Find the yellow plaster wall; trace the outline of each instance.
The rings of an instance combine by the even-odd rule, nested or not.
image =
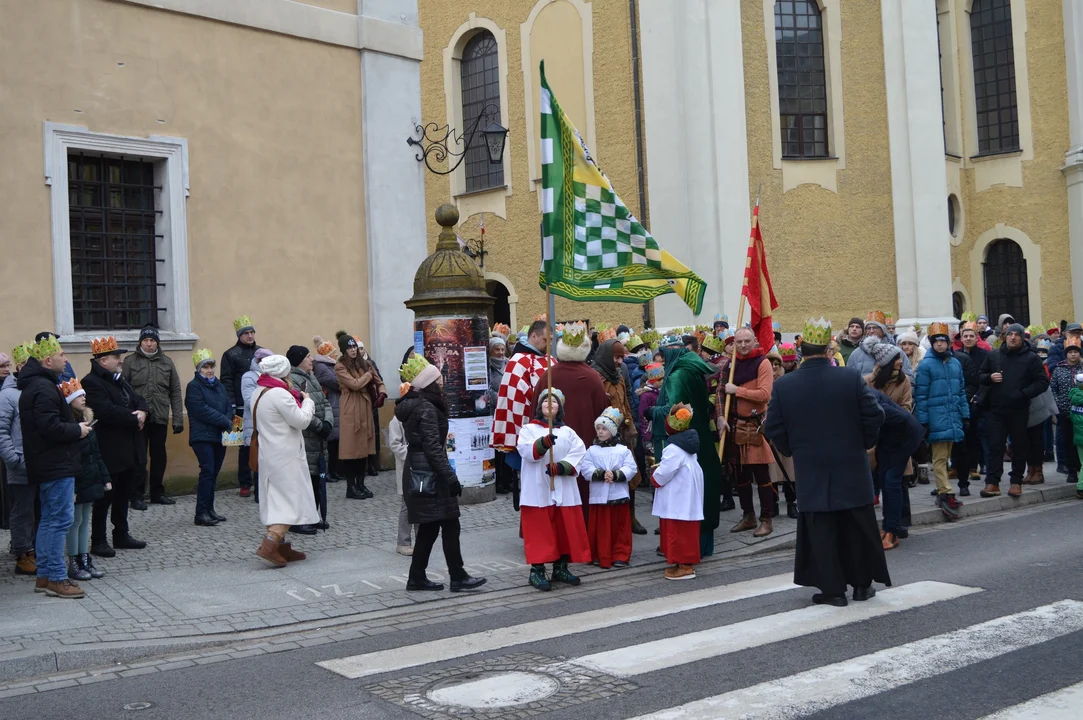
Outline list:
[[[742,22],[749,156],[750,206],[762,181],[761,224],[771,276],[780,307],[775,316],[786,332],[798,332],[810,315],[827,317],[839,329],[852,316],[874,309],[896,313],[897,298],[883,49],[879,2],[842,2],[842,78],[845,119],[846,168],[837,173],[838,193],[808,183],[783,193],[782,170],[772,167],[772,131],[768,55],[776,50],[767,46],[762,2],[742,2]]]
[[[294,0],[294,1],[316,6],[340,12],[356,15],[358,8],[358,0]]]
[[[539,210],[537,194],[531,191],[527,158],[525,98],[520,28],[535,4],[527,1],[483,0],[460,5],[439,0],[419,0],[420,24],[424,32],[425,52],[421,76],[423,120],[447,123],[442,53],[453,33],[472,13],[490,19],[506,31],[508,67],[509,115],[502,123],[510,129],[506,153],[510,153],[513,193],[506,197],[507,220],[491,214],[485,216],[486,244],[486,270],[509,277],[519,298],[517,313],[520,327],[545,310],[545,297],[536,280],[540,263]],[[631,211],[639,216],[635,160],[631,50],[628,8],[626,0],[593,0],[593,66],[597,148],[590,148]],[[582,87],[582,65],[566,58],[582,52],[578,12],[565,0],[560,0],[542,11],[531,36],[545,38],[558,49],[566,45],[569,55],[558,62],[558,57],[547,57],[547,78],[561,102],[571,105],[561,87]],[[613,325],[623,322],[637,328],[642,328],[641,305],[613,303],[580,303],[557,298],[557,319],[584,318]],[[434,249],[439,229],[432,217],[437,206],[451,200],[448,177],[426,174],[426,193],[430,249]],[[574,30],[556,34],[544,22],[551,12],[554,19],[566,16],[569,12],[575,16]],[[477,238],[479,215],[463,218],[459,232],[464,237]]]
[[[1066,184],[1061,170],[1069,140],[1063,21],[1061,4],[1031,0],[1027,4],[1027,57],[1034,149],[1034,159],[1022,161],[1023,187],[996,185],[984,191],[977,191],[972,163],[962,173],[962,203],[966,218],[964,239],[952,252],[953,276],[957,276],[974,299],[983,296],[985,287],[973,287],[969,255],[979,236],[1001,223],[1020,230],[1042,248],[1041,319],[1046,323],[1073,318]],[[960,42],[960,52],[970,52],[969,43]],[[972,79],[964,79],[963,88],[973,88]],[[959,38],[969,38],[969,32],[964,29]],[[974,134],[975,129],[964,127],[964,133]],[[969,22],[969,16],[962,13],[960,21]],[[1031,321],[1038,318],[1032,307]]]

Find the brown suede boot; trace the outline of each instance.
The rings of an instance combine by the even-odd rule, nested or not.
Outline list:
[[[769,517],[767,518],[762,518],[758,527],[753,534],[754,537],[765,537],[769,535],[773,532],[773,520]]]
[[[285,567],[287,562],[279,552],[280,540],[267,534],[264,537],[256,553],[257,557],[274,567],[279,568]]]
[[[754,513],[746,513],[740,522],[733,526],[730,531],[732,533],[736,533],[756,529],[758,524]]]
[[[1022,494],[1022,484],[1011,484],[1007,494],[1011,497],[1019,498]]]
[[[307,557],[305,553],[293,549],[290,542],[283,542],[278,544],[278,551],[286,562],[294,562],[303,560]]]
[[[50,597],[54,597],[66,599],[82,599],[85,595],[84,591],[74,582],[68,579],[60,581],[49,581],[44,593]]]
[[[999,496],[1001,493],[999,485],[991,484],[987,484],[985,488],[980,491],[980,497],[990,497]]]
[[[35,576],[37,567],[35,552],[31,550],[23,553],[17,558],[15,566],[15,574],[20,575],[28,575]]]
[[[1045,484],[1044,471],[1041,466],[1037,466],[1030,469],[1027,477],[1023,482],[1024,484],[1031,485]]]
[[[49,582],[48,578],[42,577],[37,577],[36,579],[34,591],[36,593],[46,593]]]

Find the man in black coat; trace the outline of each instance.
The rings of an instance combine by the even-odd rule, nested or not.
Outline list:
[[[233,323],[237,339],[236,344],[221,355],[221,382],[231,399],[234,415],[240,417],[244,416],[244,403],[241,391],[241,381],[244,374],[249,371],[256,352],[260,348],[255,341],[256,331],[249,317],[245,315],[236,319]],[[252,491],[253,477],[249,462],[249,445],[239,446],[238,481],[241,497],[249,497]]]
[[[765,435],[781,452],[794,458],[799,511],[794,583],[821,589],[813,598],[813,603],[846,606],[846,585],[854,586],[853,600],[866,600],[874,595],[873,580],[891,585],[873,506],[874,491],[867,450],[875,446],[885,416],[860,374],[833,367],[826,356],[826,345],[812,344],[808,338],[830,338],[830,329],[823,320],[806,325],[802,350],[805,359],[799,369],[776,380],[763,429]]]
[[[128,522],[128,511],[131,493],[142,476],[146,450],[140,434],[147,416],[148,406],[121,374],[121,356],[125,351],[118,348],[114,337],[93,339],[91,370],[82,380],[88,406],[92,409],[97,420],[95,428],[102,457],[111,477],[112,490],[93,504],[91,530],[91,553],[99,557],[114,557],[115,549],[143,549],[147,544],[130,536]],[[113,531],[113,547],[106,540],[106,520],[111,508]]]
[[[1042,361],[1024,338],[1025,329],[1020,323],[1009,324],[1004,336],[1004,346],[986,355],[981,368],[979,380],[981,385],[988,388],[983,407],[988,411],[989,439],[989,454],[985,489],[979,494],[983,497],[999,496],[1006,442],[1010,436],[1012,444],[1012,466],[1008,496],[1019,497],[1022,493],[1022,480],[1026,471],[1029,447],[1027,427],[1030,402],[1049,388],[1049,380]]]

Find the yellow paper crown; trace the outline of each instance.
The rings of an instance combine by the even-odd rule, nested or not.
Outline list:
[[[192,359],[194,366],[198,370],[203,362],[208,361],[214,361],[214,354],[208,349],[204,348],[202,349],[198,349],[193,352]]]
[[[109,354],[117,351],[118,347],[117,342],[114,336],[102,337],[91,339],[91,350],[94,355],[105,354]]]
[[[561,341],[564,346],[577,348],[581,346],[585,342],[587,335],[587,327],[585,323],[581,322],[572,322],[563,324],[563,333],[561,337]]]
[[[16,366],[23,364],[29,359],[31,352],[32,344],[28,343],[23,343],[13,348],[11,355],[13,361]]]
[[[626,345],[629,350],[633,350],[639,348],[645,344],[644,340],[638,335],[632,334],[628,339]]]
[[[969,330],[972,331],[977,332],[978,330],[976,322],[971,321],[962,323],[960,328],[960,332]]]
[[[46,336],[41,340],[33,344],[29,344],[29,352],[31,356],[40,361],[62,352],[62,348],[57,338],[52,336]]]
[[[945,323],[939,322],[935,322],[930,324],[928,332],[928,336],[931,338],[937,336],[944,336],[950,338],[950,331],[948,325]]]
[[[713,336],[708,336],[701,342],[701,347],[715,354],[725,354],[725,338]]]
[[[978,317],[973,311],[967,311],[962,313],[961,319],[964,323],[969,322],[977,322]]]
[[[818,320],[811,318],[805,323],[802,335],[803,341],[814,345],[827,346],[831,340],[831,334],[832,328],[830,322],[822,317]]]
[[[400,374],[405,383],[412,383],[419,373],[431,364],[423,355],[415,354],[404,364],[400,368]]]
[[[233,326],[236,332],[240,332],[246,328],[252,328],[253,324],[250,317],[247,315],[242,315],[233,321]]]
[[[1040,325],[1032,324],[1026,328],[1026,332],[1033,338],[1044,333],[1044,329]]]

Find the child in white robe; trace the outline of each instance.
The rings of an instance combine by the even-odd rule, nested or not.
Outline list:
[[[595,421],[596,440],[587,451],[580,467],[580,475],[590,483],[588,533],[594,563],[605,569],[612,567],[628,567],[632,546],[631,515],[628,508],[630,500],[629,484],[638,472],[633,453],[620,442],[618,431],[623,422],[623,415],[617,408],[609,407]]]
[[[671,567],[665,571],[665,578],[671,580],[686,580],[695,578],[694,565],[700,562],[700,523],[703,519],[704,484],[702,471],[698,463],[699,437],[696,431],[690,429],[692,409],[684,403],[673,406],[664,424],[668,437],[661,461],[653,470],[651,481],[656,489],[652,513],[660,519],[661,549]]]

